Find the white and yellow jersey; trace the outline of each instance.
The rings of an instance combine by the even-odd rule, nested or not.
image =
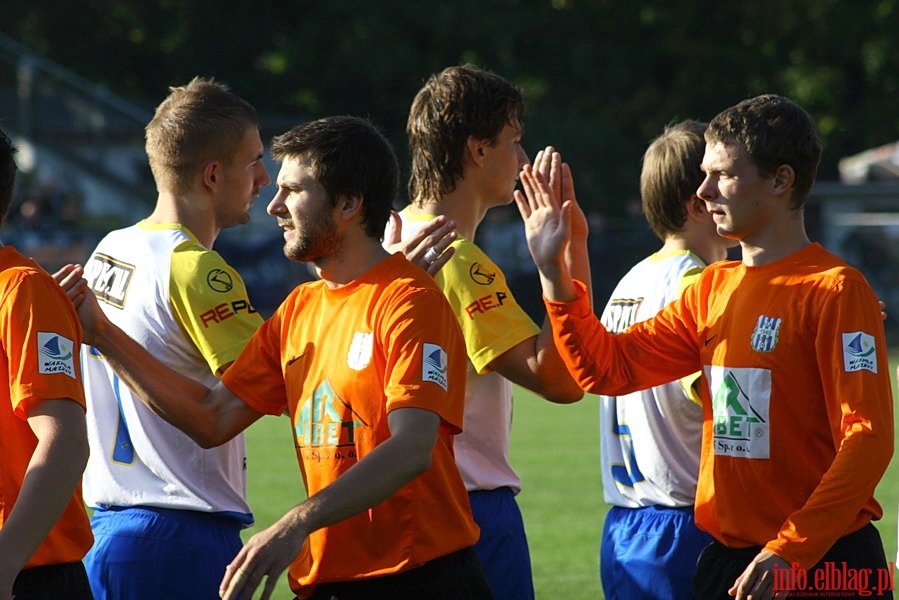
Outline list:
[[[190,231],[178,224],[153,225],[143,221],[133,226],[110,233],[101,241],[85,265],[85,277],[107,317],[168,367],[210,387],[216,383],[216,373],[234,360],[263,320],[251,304],[242,279],[217,253],[202,246]],[[218,448],[201,449],[188,436],[161,419],[135,398],[93,347],[82,346],[82,364],[88,408],[88,430],[91,453],[84,477],[84,499],[92,507],[148,506],[231,514],[248,525],[253,521],[246,499],[246,451],[242,434]]]
[[[611,505],[633,508],[655,505],[674,507],[691,506],[694,502],[699,466],[702,430],[702,410],[696,398],[691,396],[689,385],[694,377],[619,397],[601,396],[600,416],[602,477],[605,501]],[[701,259],[687,250],[664,255],[654,254],[634,266],[619,282],[602,314],[601,321],[610,332],[619,333],[634,324],[654,316],[662,307],[679,297],[684,287],[695,279],[706,265]]]
[[[453,308],[462,330],[469,359],[463,427],[462,433],[456,436],[454,443],[456,462],[468,491],[495,489],[499,487],[510,487],[516,494],[521,488],[521,480],[508,461],[512,414],[512,382],[499,374],[490,370],[488,364],[519,343],[539,334],[539,328],[516,302],[502,272],[476,244],[461,237],[453,242],[454,255],[434,278]],[[410,236],[433,217],[413,215],[404,209],[401,213],[403,238]]]

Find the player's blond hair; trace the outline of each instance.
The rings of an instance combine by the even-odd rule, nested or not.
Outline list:
[[[146,149],[151,169],[159,191],[182,193],[190,187],[196,174],[211,161],[230,162],[249,127],[259,127],[259,121],[256,111],[249,103],[232,93],[228,87],[209,79],[196,77],[185,86],[171,87],[169,95],[157,108],[154,116],[146,128]]]

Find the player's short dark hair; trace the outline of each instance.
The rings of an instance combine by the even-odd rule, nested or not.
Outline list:
[[[762,176],[772,176],[780,165],[789,165],[795,173],[795,179],[790,208],[797,209],[803,206],[814,182],[822,151],[822,147],[813,120],[807,112],[787,98],[772,94],[766,94],[745,100],[717,115],[710,123],[705,135],[706,141],[710,143],[737,143],[745,149]]]
[[[335,204],[341,196],[359,196],[363,197],[362,224],[368,236],[381,240],[399,187],[399,170],[396,155],[389,141],[367,120],[350,116],[335,116],[308,122],[274,138],[271,147],[272,156],[280,161],[290,158],[301,158],[309,163],[313,176]]]

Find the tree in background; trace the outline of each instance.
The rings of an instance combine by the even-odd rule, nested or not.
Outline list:
[[[262,3],[222,0],[213,5],[195,0],[88,0],[77,3],[34,0],[0,5],[0,30],[51,59],[127,97],[151,106],[164,96],[169,85],[183,83],[197,74],[219,77],[265,112],[296,118],[345,113],[368,116],[380,125],[405,159],[404,125],[408,104],[426,75],[452,63],[471,62],[500,73],[524,88],[528,103],[527,147],[555,144],[577,170],[579,191],[585,206],[613,217],[625,217],[637,194],[639,158],[654,133],[676,118],[708,118],[742,98],[764,92],[787,95],[811,111],[826,145],[819,180],[835,180],[840,157],[899,138],[899,112],[894,108],[899,79],[899,0],[761,0],[751,3],[722,4],[701,0],[643,0],[636,2],[605,0],[460,0],[430,3],[404,0]]]

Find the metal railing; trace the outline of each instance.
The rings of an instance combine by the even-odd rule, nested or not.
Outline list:
[[[146,203],[155,196],[137,172],[124,170],[111,159],[124,147],[142,151],[144,128],[152,117],[152,112],[117,96],[103,86],[92,82],[44,58],[13,39],[0,34],[0,124],[5,130],[47,150],[76,169]]]

